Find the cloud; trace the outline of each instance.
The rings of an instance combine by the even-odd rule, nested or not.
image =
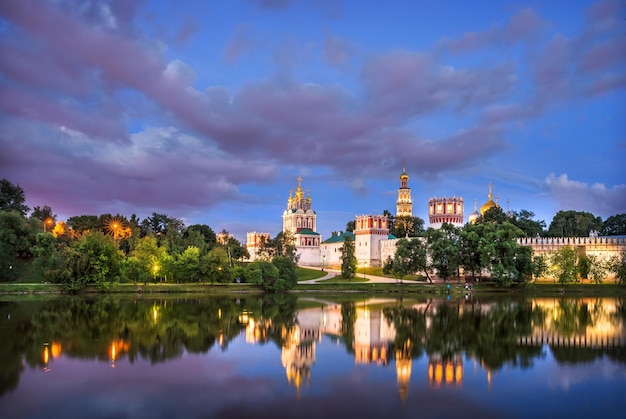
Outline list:
[[[223,53],[224,60],[229,64],[233,64],[243,55],[251,50],[255,47],[255,42],[251,34],[251,26],[244,24],[239,24],[236,28],[233,36],[229,43],[226,46]]]
[[[346,68],[350,63],[355,52],[355,48],[346,40],[334,35],[327,34],[324,39],[323,51],[325,60],[331,65],[338,68]]]
[[[290,8],[292,4],[292,0],[249,0],[257,5],[260,9],[271,10],[285,10]]]
[[[449,51],[455,53],[467,53],[488,48],[509,46],[517,43],[530,41],[536,38],[543,29],[547,26],[547,22],[532,9],[526,8],[515,13],[505,25],[497,25],[486,31],[477,31],[467,32],[457,38],[442,38],[438,43],[436,48],[440,51]]]
[[[623,212],[626,207],[626,184],[615,185],[609,190],[604,184],[600,183],[589,184],[569,179],[567,174],[562,174],[558,176],[551,172],[546,178],[543,186],[546,191],[551,194],[558,204],[560,210],[566,210],[575,209],[579,211],[587,211],[605,217]]]
[[[33,129],[16,122],[4,127],[0,134],[0,146],[3,151],[0,163],[3,168],[0,172],[4,178],[6,170],[25,189],[27,196],[45,197],[45,204],[50,205],[60,214],[71,215],[110,212],[136,212],[146,215],[153,211],[167,209],[182,217],[196,207],[209,208],[224,202],[248,202],[253,198],[239,192],[239,186],[253,181],[261,183],[273,180],[277,174],[277,168],[270,162],[252,159],[244,160],[219,150],[214,144],[184,133],[173,127],[152,128],[130,136],[130,143],[124,146],[103,144],[65,126],[55,133],[45,126],[39,126],[39,135],[15,141]],[[43,202],[33,202],[29,205],[43,205]]]
[[[185,44],[196,34],[200,27],[200,26],[197,20],[191,17],[186,17],[182,22],[180,26],[176,32],[174,36],[174,43],[179,47]]]
[[[477,69],[467,69],[450,66],[441,66],[434,62],[432,57],[424,54],[407,51],[397,51],[392,53],[382,54],[375,57],[365,66],[362,77],[368,96],[368,101],[371,105],[374,113],[396,118],[412,117],[427,113],[431,113],[446,107],[461,112],[471,106],[482,106],[494,103],[509,96],[518,84],[513,65],[503,64],[491,67],[487,66]]]

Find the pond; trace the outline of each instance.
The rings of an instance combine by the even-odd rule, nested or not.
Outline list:
[[[470,296],[457,300],[363,298],[348,293],[314,298],[303,295],[212,297],[189,296],[152,298],[148,296],[87,298],[71,297],[28,300],[0,299],[0,418],[96,417],[107,418],[328,418],[477,417],[558,417],[621,416],[626,409],[626,300],[613,298],[475,299]]]

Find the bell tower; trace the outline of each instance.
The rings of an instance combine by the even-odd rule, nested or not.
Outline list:
[[[403,171],[400,176],[400,187],[398,190],[398,197],[396,205],[396,217],[408,216],[411,217],[412,215],[412,207],[411,190],[408,184],[409,177],[404,167],[403,166]]]

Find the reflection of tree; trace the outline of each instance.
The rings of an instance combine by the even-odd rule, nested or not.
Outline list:
[[[3,341],[0,347],[0,395],[16,388],[19,382],[19,377],[23,367],[21,361],[21,355],[30,342],[30,337],[27,333],[23,333],[24,329],[28,329],[29,316],[28,312],[24,310],[24,306],[19,304],[8,302],[0,302],[0,333],[3,337]]]
[[[576,335],[584,334],[586,329],[594,325],[594,319],[597,314],[599,308],[601,311],[601,302],[599,307],[595,304],[593,313],[589,311],[588,304],[577,300],[564,298],[559,301],[558,308],[558,313],[555,317],[554,324],[557,332],[564,337],[570,337]]]
[[[54,370],[54,358],[60,355],[109,362],[126,360],[131,363],[138,359],[160,362],[181,356],[184,352],[205,353],[216,346],[224,350],[249,324],[256,327],[254,337],[258,343],[274,342],[280,349],[286,344],[287,332],[296,326],[297,296],[288,293],[239,298],[229,297],[162,298],[64,297],[42,301],[0,302],[0,333],[3,342],[0,346],[0,395],[18,386],[23,361],[33,368],[44,369],[47,360]],[[534,304],[529,300],[500,299],[490,302],[478,300],[468,303],[455,301],[418,303],[410,307],[403,303],[383,307],[384,318],[394,325],[395,339],[389,346],[389,353],[401,357],[403,361],[421,357],[425,352],[430,356],[437,355],[445,362],[461,354],[474,358],[491,370],[497,370],[508,364],[519,365],[523,368],[530,366],[534,358],[544,356],[540,345],[520,345],[520,338],[532,336],[536,330],[553,332],[560,337],[569,337],[594,325],[613,324],[622,329],[626,321],[626,299],[615,299],[615,311],[611,302],[565,299],[549,306]],[[571,348],[552,348],[556,361],[578,363],[606,356],[618,362],[626,363],[624,347],[592,349]],[[353,353],[356,313],[355,303],[342,303],[341,308],[341,337],[348,353]]]
[[[500,300],[489,305],[487,310],[483,313],[480,306],[473,307],[469,310],[464,310],[463,320],[465,332],[463,346],[467,353],[474,356],[492,371],[502,368],[507,362],[513,365],[519,365],[523,368],[531,367],[533,358],[541,355],[541,347],[518,346],[518,339],[531,333],[532,319],[537,315],[533,311],[531,302],[504,300]]]
[[[393,323],[396,333],[394,345],[397,350],[401,350],[404,356],[409,356],[414,359],[420,358],[423,353],[426,334],[426,314],[427,308],[422,310],[412,307],[394,306],[396,307],[387,307],[383,309],[383,313],[386,319]]]
[[[346,302],[341,304],[342,325],[341,328],[342,338],[347,352],[354,355],[354,348],[353,344],[354,340],[354,327],[356,320],[356,307],[354,303],[350,302]]]

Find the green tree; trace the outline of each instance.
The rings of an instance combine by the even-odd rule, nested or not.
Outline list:
[[[80,291],[90,284],[94,284],[101,289],[108,289],[113,281],[118,281],[121,266],[122,256],[112,238],[104,235],[100,232],[90,232],[85,234],[70,248],[66,248],[64,269],[61,276],[65,288],[73,292]]]
[[[600,231],[603,227],[602,219],[588,212],[582,212],[570,210],[568,211],[559,211],[554,217],[547,231],[547,236],[552,237],[588,237],[591,231]]]
[[[204,281],[208,281],[212,284],[216,281],[219,283],[224,283],[231,282],[229,257],[225,248],[221,247],[216,247],[200,258],[200,263],[199,267],[202,280]]]
[[[622,235],[626,235],[626,213],[609,216],[603,223],[601,233],[603,236]]]
[[[428,245],[428,251],[431,261],[431,266],[437,271],[437,275],[445,281],[453,275],[457,273],[460,265],[459,252],[459,231],[454,225],[447,223],[443,223],[440,229],[429,228],[425,234]]]
[[[577,279],[577,253],[575,249],[569,246],[564,246],[552,254],[550,262],[551,262],[551,271],[555,278],[559,283],[563,284],[575,282]]]
[[[292,233],[280,231],[275,238],[268,240],[262,237],[258,254],[261,259],[271,261],[276,256],[284,256],[290,258],[297,264],[299,257],[295,243],[295,239]]]
[[[589,261],[589,268],[588,275],[589,279],[598,284],[602,283],[607,276],[611,269],[611,265],[610,260],[605,260],[595,255],[585,255]]]
[[[169,273],[167,267],[169,257],[165,248],[158,246],[156,238],[152,236],[147,236],[140,239],[137,243],[135,249],[131,252],[130,256],[136,258],[138,264],[143,272],[139,276],[144,279],[144,284],[149,277],[155,280],[162,275],[166,275]]]
[[[183,234],[183,238],[186,244],[196,246],[200,249],[202,254],[203,254],[211,250],[216,246],[217,242],[216,234],[208,225],[200,224],[195,224],[188,227]],[[201,241],[203,244],[199,245]]]
[[[524,232],[526,237],[537,237],[545,235],[546,224],[544,220],[538,221],[534,220],[535,215],[533,212],[523,209],[518,212],[513,211],[512,213],[511,222],[517,227]]]
[[[29,210],[29,207],[25,205],[25,194],[23,189],[18,184],[14,185],[7,179],[0,179],[0,211],[6,212],[15,211],[23,217],[25,217]]]
[[[616,282],[620,281],[618,282],[621,284],[626,284],[626,251],[624,251],[618,256],[612,256],[608,263],[608,268],[610,272],[614,273]]]
[[[345,231],[348,232],[354,232],[355,226],[355,220],[351,220],[346,223]]]
[[[538,278],[543,276],[548,273],[549,266],[548,263],[548,258],[544,255],[534,255],[533,258],[533,269],[532,273],[533,277]]]
[[[103,231],[103,225],[101,220],[98,216],[94,215],[81,215],[79,216],[73,216],[68,218],[66,223],[71,229],[77,233],[82,233],[86,231]]]
[[[577,265],[577,269],[578,277],[582,279],[588,279],[590,273],[592,262],[591,258],[585,254],[578,255]]]
[[[486,230],[489,228],[487,224],[481,223],[472,224],[468,223],[460,230],[459,237],[459,255],[460,263],[466,272],[471,272],[473,278],[480,274],[483,268],[487,268],[488,264],[488,260],[486,252]]]
[[[56,221],[57,217],[57,215],[53,213],[53,212],[50,206],[45,205],[44,207],[35,206],[30,216],[36,218],[42,222],[46,222],[45,221],[50,219]]]
[[[249,258],[249,254],[247,248],[244,246],[225,229],[220,232],[220,237],[224,238],[218,241],[217,246],[223,247],[227,252],[229,259],[229,263],[232,268],[233,262]],[[293,243],[293,237],[288,234],[279,234],[273,243],[277,246],[275,255],[280,255],[288,257],[297,263],[299,257],[296,253],[296,249]]]
[[[355,251],[354,240],[350,237],[346,237],[344,241],[343,246],[340,248],[342,261],[341,266],[341,273],[343,278],[348,279],[352,279],[356,273],[357,265],[357,260],[355,256]]]
[[[424,233],[424,221],[420,217],[404,216],[395,217],[394,228],[390,229],[390,233],[395,236],[399,238],[404,237],[418,237]]]
[[[510,222],[511,220],[509,216],[503,212],[503,210],[499,206],[495,206],[490,208],[482,215],[477,219],[476,223],[492,223],[501,224],[505,222]]]
[[[296,263],[292,259],[288,257],[279,255],[273,258],[272,262],[277,268],[279,272],[279,276],[277,280],[273,285],[273,290],[274,292],[287,290],[293,288],[297,283]]]
[[[194,246],[188,246],[176,259],[175,267],[176,269],[176,275],[177,279],[183,282],[191,282],[198,281],[200,272],[199,271],[200,252],[198,248]]]
[[[402,281],[406,275],[417,273],[419,271],[423,271],[430,282],[432,282],[428,272],[428,267],[427,248],[425,240],[418,238],[409,239],[403,238],[397,241],[396,246],[396,251],[393,258],[388,258],[383,268],[383,272],[392,276]]]
[[[63,269],[63,261],[57,248],[57,241],[52,234],[38,233],[36,236],[36,243],[33,247],[33,252],[36,256],[33,262],[34,267],[39,270],[46,280],[53,282],[59,282],[61,273]]]
[[[17,211],[0,211],[0,281],[5,281],[14,279],[17,275],[17,264],[18,260],[25,260],[31,256],[30,252],[32,244],[32,234],[31,229],[25,218]]]
[[[530,277],[532,270],[531,266],[532,258],[532,252],[530,248],[524,247],[517,244],[516,239],[525,235],[522,231],[511,223],[507,221],[499,225],[493,225],[493,229],[488,232],[484,248],[489,261],[488,268],[492,277],[504,285],[511,285],[513,281],[523,282],[526,276]]]
[[[274,292],[277,290],[273,287],[279,279],[280,271],[272,262],[260,260],[251,263],[247,266],[248,276],[251,280],[253,282],[261,286],[265,291]]]

